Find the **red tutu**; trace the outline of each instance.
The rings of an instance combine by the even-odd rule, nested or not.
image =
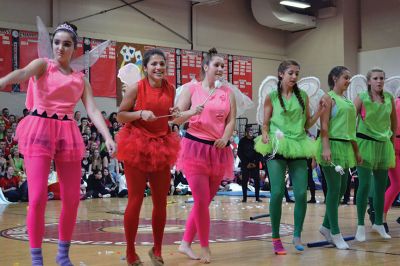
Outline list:
[[[118,133],[116,136],[117,146],[118,144],[117,158],[122,161],[145,172],[152,172],[161,170],[174,165],[178,156],[180,145],[180,137],[175,133],[168,133],[167,135],[159,137],[153,137],[143,133],[141,129],[130,124],[126,124]]]
[[[234,179],[233,168],[233,151],[229,146],[222,149],[216,148],[215,146],[203,143],[186,138],[181,139],[181,151],[177,163],[177,170],[182,170],[184,174],[188,176],[200,174],[215,177],[220,177],[226,179]]]
[[[19,151],[25,156],[48,156],[53,159],[65,161],[78,161],[82,159],[84,154],[85,148],[82,137],[75,121],[65,120],[59,120],[29,115],[19,122],[16,132],[16,139],[18,142]]]

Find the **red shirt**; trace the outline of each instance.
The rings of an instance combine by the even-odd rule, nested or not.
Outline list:
[[[19,187],[20,177],[18,176],[14,176],[10,179],[9,179],[6,177],[0,178],[0,187],[4,189],[4,190],[8,189],[12,187],[16,187],[17,188]]]
[[[153,112],[155,116],[161,116],[170,114],[169,108],[173,107],[175,94],[175,89],[167,80],[163,80],[161,88],[155,88],[151,87],[147,78],[145,78],[138,82],[138,90],[137,97],[134,109],[135,111],[142,110],[149,110]],[[161,118],[154,121],[145,121],[141,119],[133,121],[133,126],[143,129],[143,133],[148,136],[155,137],[165,136],[170,132],[170,128],[168,124],[170,117],[164,117],[166,118]]]

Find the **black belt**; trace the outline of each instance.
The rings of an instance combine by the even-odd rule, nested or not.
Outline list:
[[[194,141],[209,145],[214,145],[215,141],[206,140],[198,138],[192,135],[187,132],[186,132],[184,136],[184,137]],[[226,147],[228,147],[230,145],[230,141],[228,141]]]
[[[394,137],[399,138],[400,138],[400,135],[397,135]]]
[[[374,141],[379,142],[379,141],[371,137],[361,133],[356,133],[356,137],[363,139]]]
[[[37,110],[35,110],[29,115],[36,116],[44,118],[59,120],[64,121],[71,121],[73,120],[69,119],[67,115],[66,114],[63,118],[59,118],[57,114],[55,114],[57,113],[53,114],[50,118],[47,114],[45,110],[42,114],[38,114]]]
[[[350,140],[341,139],[335,138],[329,138],[329,140],[333,141],[346,142],[350,142]]]

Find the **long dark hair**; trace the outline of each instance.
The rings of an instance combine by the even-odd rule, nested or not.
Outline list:
[[[338,78],[344,73],[342,72],[349,71],[347,70],[349,69],[344,66],[336,66],[329,72],[328,77],[328,84],[331,91],[333,89],[335,85],[335,81],[334,78]]]
[[[281,62],[278,68],[278,89],[277,87],[278,94],[278,98],[281,106],[284,110],[286,113],[286,109],[283,101],[282,94],[282,85],[281,83],[282,79],[279,74],[284,74],[287,69],[291,66],[298,66],[300,69],[300,66],[296,61],[292,60],[286,60],[282,62]],[[297,85],[297,83],[293,86],[293,91],[298,101],[302,108],[304,114],[305,108],[305,104],[303,98],[301,97],[300,90]]]

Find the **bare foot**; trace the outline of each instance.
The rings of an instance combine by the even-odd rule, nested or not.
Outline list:
[[[191,248],[191,246],[188,242],[184,241],[182,241],[178,249],[179,252],[186,255],[191,259],[195,260],[199,260],[200,259],[194,252]]]
[[[210,247],[202,247],[202,250],[200,260],[201,263],[208,264],[211,262],[211,252],[209,248]]]

